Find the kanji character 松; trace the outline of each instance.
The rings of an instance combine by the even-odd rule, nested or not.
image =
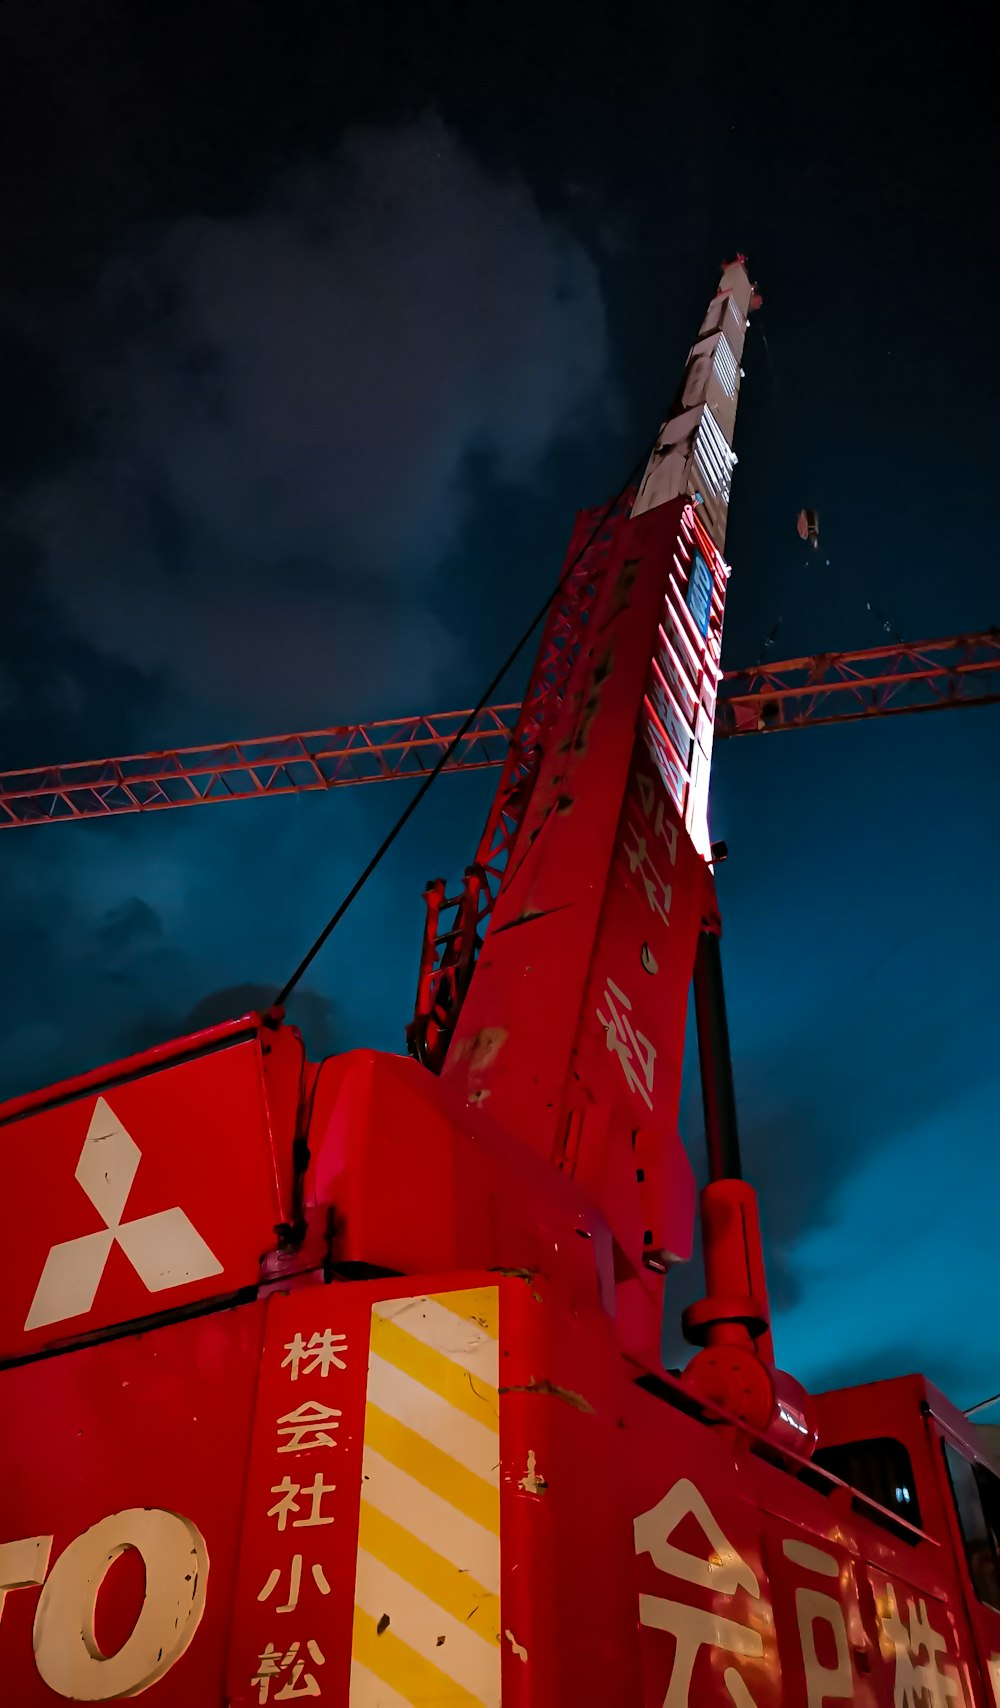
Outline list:
[[[603,1002],[611,1016],[606,1019],[600,1008],[596,1010],[596,1018],[605,1029],[607,1049],[617,1055],[630,1088],[639,1092],[648,1109],[652,1109],[652,1091],[656,1049],[649,1039],[634,1030],[628,1016],[633,1004],[609,976],[607,980]]]
[[[320,1697],[320,1686],[311,1672],[305,1672],[305,1661],[297,1659],[301,1644],[297,1639],[283,1655],[271,1642],[259,1657],[259,1666],[249,1683],[258,1685],[258,1703],[261,1708],[270,1701],[270,1688],[272,1683],[291,1667],[292,1676],[276,1694],[273,1701],[278,1702],[299,1697]],[[306,1645],[308,1654],[315,1665],[325,1665],[325,1659],[316,1642],[310,1639]]]

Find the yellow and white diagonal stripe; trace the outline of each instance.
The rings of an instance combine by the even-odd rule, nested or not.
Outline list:
[[[428,1296],[397,1298],[378,1303],[372,1308],[349,1708],[500,1708],[498,1321],[498,1288],[486,1287]]]

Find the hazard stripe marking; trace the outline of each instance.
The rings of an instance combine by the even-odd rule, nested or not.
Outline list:
[[[500,1708],[499,1500],[498,1287],[486,1287],[441,1294],[380,1301],[372,1308],[356,1582],[350,1708],[431,1708]]]
[[[493,1479],[497,1461],[496,1419],[485,1404],[482,1408],[484,1422],[476,1421],[396,1365],[388,1363],[373,1351],[370,1355],[368,1377],[368,1402],[407,1427],[437,1444],[446,1433],[448,1453],[473,1474],[488,1481]],[[456,1382],[472,1380],[464,1370],[456,1370]],[[480,1395],[490,1392],[484,1384],[476,1383]]]
[[[464,1289],[459,1293],[438,1294],[428,1296],[432,1302],[469,1319],[495,1341],[499,1340],[499,1292],[496,1286],[486,1286],[476,1289]],[[456,1305],[456,1299],[462,1303]]]
[[[488,1318],[484,1312],[479,1319],[461,1317],[442,1306],[437,1298],[386,1301],[374,1307],[376,1316],[383,1322],[391,1322],[433,1352],[443,1352],[449,1363],[459,1365],[475,1378],[481,1379],[495,1389],[498,1381],[498,1345],[485,1327]],[[479,1420],[478,1407],[472,1414]]]
[[[476,1425],[495,1428],[497,1411],[496,1374],[479,1380],[457,1360],[425,1344],[393,1322],[373,1314],[371,1352],[467,1416]]]
[[[499,1687],[492,1697],[482,1697],[469,1692],[437,1665],[427,1661],[396,1636],[389,1625],[379,1637],[375,1620],[357,1607],[354,1615],[350,1708],[382,1708],[383,1700],[377,1688],[373,1695],[366,1694],[370,1677],[388,1684],[393,1693],[392,1702],[402,1701],[409,1708],[484,1708],[484,1703],[499,1704]],[[446,1644],[436,1652],[441,1656]]]
[[[470,1631],[492,1643],[499,1643],[499,1596],[490,1593],[466,1571],[366,1502],[362,1511],[359,1546],[463,1624]]]
[[[355,1655],[352,1660],[350,1701],[354,1708],[409,1708],[407,1701],[362,1663]]]
[[[439,1495],[369,1446],[364,1449],[364,1498],[367,1505],[400,1522],[409,1519],[415,1535],[434,1537],[434,1547],[451,1560],[459,1559],[468,1563],[468,1572],[488,1594],[495,1595],[499,1592],[496,1533],[469,1516],[468,1512]],[[484,1504],[490,1497],[489,1485],[483,1485]]]
[[[468,1629],[433,1599],[384,1564],[362,1550],[358,1558],[363,1566],[363,1602],[359,1597],[358,1608],[376,1621],[388,1614],[390,1621],[388,1627],[407,1648],[441,1670],[478,1701],[482,1701],[484,1689],[488,1689],[491,1670],[498,1670],[498,1645]],[[387,1680],[398,1689],[405,1690],[405,1681],[389,1673]],[[442,1635],[445,1643],[437,1643]]]
[[[499,1517],[495,1473],[481,1478],[469,1472],[463,1464],[393,1417],[386,1414],[370,1399],[366,1410],[365,1443],[421,1484],[495,1534],[499,1533]],[[366,1485],[365,1497],[371,1499],[371,1489]]]

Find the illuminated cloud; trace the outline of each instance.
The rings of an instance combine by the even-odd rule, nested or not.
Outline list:
[[[72,630],[106,656],[125,662],[185,699],[217,708],[213,729],[240,716],[254,729],[332,719],[374,707],[387,713],[421,709],[463,645],[438,591],[443,565],[469,513],[471,464],[499,483],[531,483],[551,446],[607,408],[607,336],[596,268],[581,246],[546,219],[523,184],[487,174],[440,122],[431,118],[405,128],[350,134],[328,163],[276,177],[253,211],[237,216],[190,218],[133,243],[103,272],[91,336],[76,358],[84,447],[57,476],[35,486],[20,508],[20,524],[37,548],[40,585]]]

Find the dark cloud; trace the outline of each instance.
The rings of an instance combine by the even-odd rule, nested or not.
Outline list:
[[[928,1003],[922,964],[925,951],[919,922],[858,963],[849,941],[828,950],[821,1007],[803,986],[794,1008],[786,1000],[793,983],[782,978],[783,998],[773,992],[781,1027],[768,1020],[770,986],[757,975],[741,980],[730,1014],[744,1175],[758,1193],[770,1304],[777,1319],[806,1304],[819,1279],[802,1254],[812,1237],[837,1228],[868,1206],[870,1192],[886,1192],[887,1180],[868,1181],[866,1171],[876,1158],[898,1155],[898,1185],[885,1215],[886,1237],[898,1243],[906,1222],[908,1144],[912,1135],[952,1129],[958,1086],[964,1097],[987,1096],[997,1073],[992,1052],[983,1047],[993,1032],[995,1006],[987,969],[971,971],[949,997],[947,1071],[942,1071],[941,1013]],[[955,1372],[972,1367],[968,1354],[943,1352],[937,1322],[920,1347],[871,1347],[880,1323],[839,1324],[829,1371],[817,1349],[815,1386],[829,1387],[922,1368],[945,1391],[955,1392]],[[699,1230],[692,1262],[671,1272],[667,1284],[666,1359],[675,1366],[691,1355],[678,1326],[681,1311],[704,1293]],[[700,1185],[707,1176],[700,1099],[692,1071],[682,1107],[682,1127]],[[863,1279],[874,1255],[845,1247],[844,1264]],[[912,1277],[917,1299],[926,1295],[926,1270]],[[853,1361],[839,1352],[856,1335],[861,1349]],[[815,950],[804,949],[801,973],[807,974]],[[942,1156],[942,1192],[949,1191],[946,1159]]]
[[[31,482],[8,482],[0,553],[13,589],[0,651],[0,766],[34,764],[422,708],[455,695],[446,675],[480,677],[481,661],[463,654],[474,622],[455,591],[456,565],[482,490],[534,493],[545,461],[609,415],[608,340],[596,269],[583,247],[539,207],[523,181],[485,169],[441,121],[431,118],[332,138],[310,165],[258,175],[236,213],[134,219],[105,241],[106,260],[77,277],[81,298],[62,322],[58,378],[69,385],[71,427]],[[330,907],[330,885],[346,888],[369,851],[368,807],[342,800],[283,814],[278,803],[234,820],[127,822],[28,833],[5,844],[0,938],[16,978],[3,989],[0,1095],[15,1093],[149,1045],[272,995]],[[419,881],[412,879],[411,936],[352,987],[350,1042],[359,1041],[360,1015],[397,1041],[408,1000],[377,994],[387,965],[409,968],[419,939]],[[315,1057],[346,1042],[322,994],[304,995],[290,1009]]]
[[[441,673],[455,664],[462,643],[434,589],[469,510],[468,468],[474,463],[502,483],[531,483],[549,447],[607,406],[607,336],[596,269],[581,247],[543,216],[524,184],[483,171],[441,122],[430,118],[400,129],[351,133],[328,162],[277,176],[250,215],[188,219],[129,243],[102,274],[89,337],[75,354],[76,394],[85,443],[59,474],[35,485],[16,507],[20,531],[35,546],[37,582],[59,618],[101,655],[127,663],[215,720],[252,717],[257,728],[324,721],[375,706],[387,712],[430,704]]]
[[[319,803],[313,826],[338,824],[346,847],[309,867],[298,884],[280,880],[269,888],[261,870],[266,848],[280,873],[303,864],[310,837],[294,811],[262,809],[272,820],[261,839],[248,835],[238,807],[219,815],[170,815],[164,819],[34,828],[6,838],[3,845],[4,887],[0,909],[6,976],[0,987],[0,1100],[272,1003],[281,978],[290,970],[289,942],[306,944],[328,904],[329,886],[352,872],[358,817],[332,801]],[[295,993],[287,1017],[300,1027],[314,1060],[355,1040],[338,1023],[332,1001],[314,986]],[[220,984],[220,965],[230,977]]]
[[[94,939],[102,950],[121,951],[142,943],[147,943],[162,936],[162,921],[157,911],[137,896],[110,907],[94,928]]]
[[[938,1348],[915,1347],[911,1344],[890,1343],[873,1350],[866,1349],[855,1355],[832,1362],[823,1372],[821,1382],[815,1384],[818,1390],[828,1391],[916,1373],[921,1373],[958,1404],[960,1395],[964,1396],[968,1383],[968,1360],[959,1349],[952,1356]]]
[[[854,1177],[875,1154],[936,1119],[946,1121],[954,1107],[957,1084],[968,1096],[996,1073],[992,1055],[982,1047],[993,1025],[990,991],[974,976],[951,996],[949,1018],[954,1030],[947,1073],[941,1072],[939,1015],[929,1008],[919,970],[921,947],[917,944],[912,976],[903,962],[902,976],[839,1009],[835,1003],[823,1030],[790,1024],[736,1081],[743,1086],[742,1142],[746,1171],[761,1194],[774,1303],[784,1309],[797,1302],[801,1292],[796,1248],[807,1235],[841,1220]],[[886,1024],[891,1012],[892,1054],[886,1050]]]
[[[216,990],[201,998],[185,1014],[153,1011],[138,1018],[130,1028],[126,1040],[130,1049],[140,1052],[166,1040],[210,1028],[247,1013],[266,1012],[272,1006],[275,993],[273,983],[249,982]],[[286,1019],[301,1030],[310,1059],[318,1061],[340,1048],[334,1004],[325,996],[315,990],[301,989],[295,992],[286,1009]]]

